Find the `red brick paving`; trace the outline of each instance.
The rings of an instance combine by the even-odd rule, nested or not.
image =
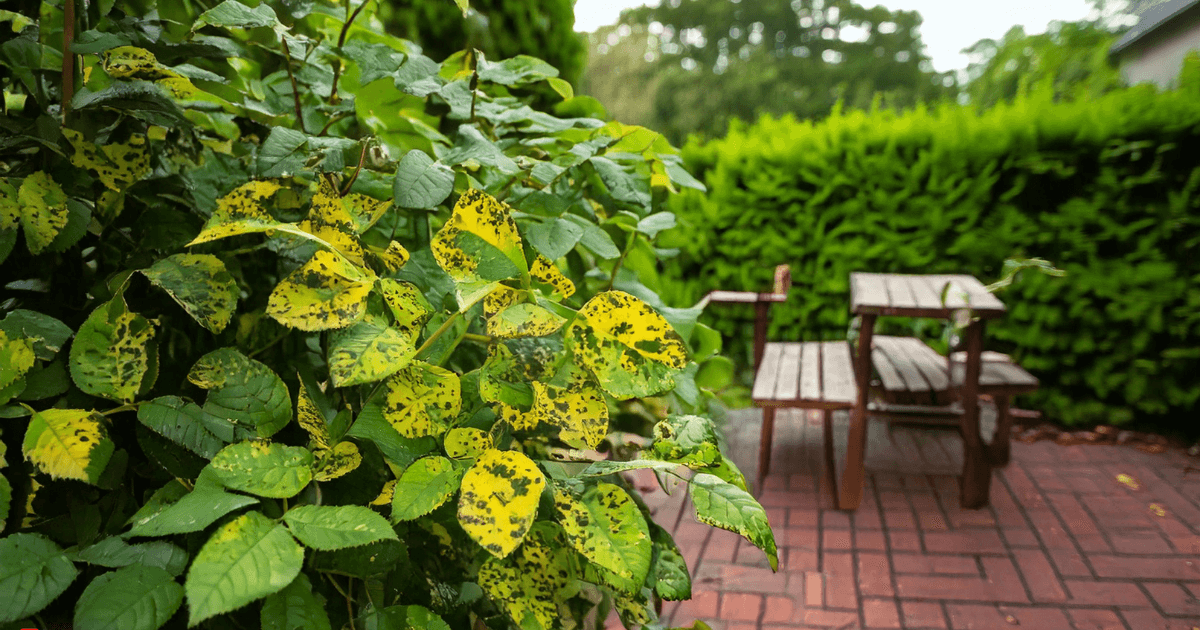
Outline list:
[[[763,554],[734,535],[697,524],[683,492],[649,492],[647,501],[660,524],[672,530],[694,577],[694,599],[663,606],[663,622],[684,627],[701,618],[715,630],[797,630],[801,628],[947,630],[1200,630],[1200,475],[1188,467],[1193,460],[1176,450],[1153,456],[1128,447],[1013,443],[1011,464],[994,472],[990,506],[976,511],[959,509],[954,434],[896,428],[889,434],[872,423],[864,502],[854,514],[832,510],[821,474],[820,425],[802,421],[800,411],[778,413],[771,473],[758,496],[766,508],[779,545],[779,572],[772,573]],[[728,436],[733,458],[743,470],[755,470],[759,424],[757,410],[730,413]],[[1117,474],[1128,474],[1138,481],[1136,490],[1117,481]],[[653,482],[638,481],[648,491]]]

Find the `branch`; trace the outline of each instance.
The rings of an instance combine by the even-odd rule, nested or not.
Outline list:
[[[65,0],[64,4],[63,45],[63,57],[61,69],[62,75],[62,83],[61,90],[62,102],[61,109],[64,120],[69,111],[74,92],[75,55],[69,49],[74,40],[75,22],[75,0]]]
[[[361,172],[370,143],[370,139],[365,137],[362,141],[363,146],[357,166],[351,177],[343,187],[340,193],[343,197],[349,192],[353,184]]]
[[[363,9],[369,4],[370,0],[365,0],[348,17],[341,30],[338,40],[337,46],[340,50],[344,45],[350,27]],[[333,67],[333,76],[330,100],[330,104],[336,104],[340,102],[338,94],[338,85],[342,69],[342,59],[339,57]],[[348,12],[351,0],[347,0],[347,10]]]
[[[300,129],[303,133],[307,134],[303,118],[303,113],[296,81],[291,66],[291,59],[290,50],[286,41],[286,34],[281,39],[285,56],[285,66],[292,88],[296,119]]]

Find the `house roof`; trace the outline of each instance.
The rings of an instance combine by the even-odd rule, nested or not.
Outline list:
[[[1170,21],[1185,11],[1200,4],[1200,0],[1163,0],[1148,7],[1140,13],[1138,23],[1127,31],[1110,49],[1110,54],[1117,54],[1142,38]]]

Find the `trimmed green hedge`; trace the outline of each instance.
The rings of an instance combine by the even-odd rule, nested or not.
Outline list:
[[[988,327],[988,348],[1009,352],[1044,383],[1030,404],[1066,424],[1141,420],[1173,425],[1195,416],[1200,391],[1200,90],[1193,86],[1166,94],[1136,87],[1087,102],[1054,103],[1042,95],[983,112],[954,106],[908,112],[841,112],[819,123],[764,119],[751,126],[734,125],[726,138],[685,148],[686,165],[710,188],[707,195],[690,192],[673,201],[681,226],[673,235],[681,254],[664,264],[664,285],[681,284],[671,299],[689,304],[713,288],[765,290],[776,264],[790,263],[795,283],[791,299],[773,310],[772,339],[843,339],[848,325],[848,274],[853,271],[974,274],[984,280],[998,278],[1005,257],[1044,257],[1069,273],[1063,280],[1029,272],[1003,295],[1011,314]],[[727,338],[727,347],[745,357],[751,310],[714,307],[706,316]],[[937,326],[917,323],[917,333],[936,334]]]

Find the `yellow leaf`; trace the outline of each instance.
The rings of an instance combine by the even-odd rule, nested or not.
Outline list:
[[[360,234],[366,231],[380,219],[392,205],[389,201],[380,200],[357,193],[351,193],[342,198],[346,209],[353,220],[356,232]]]
[[[1151,513],[1158,517],[1166,517],[1166,510],[1160,505],[1156,503],[1149,504],[1149,509]]]
[[[534,413],[521,411],[519,408],[503,403],[496,403],[496,411],[497,415],[502,421],[506,422],[515,430],[523,430],[527,431],[534,430],[538,424],[538,418]]]
[[[529,271],[531,276],[534,280],[554,287],[554,293],[566,299],[575,293],[575,287],[572,281],[563,274],[553,263],[543,256],[538,255]]]
[[[625,586],[624,590],[639,591],[649,569],[652,552],[650,534],[643,515],[628,493],[614,484],[601,483],[586,487],[580,494],[565,488],[555,488],[554,500],[558,518],[571,545],[591,562],[611,572],[621,579],[613,581]]]
[[[648,305],[632,295],[618,291],[608,291],[596,295],[585,304],[575,322],[567,331],[577,363],[591,371],[605,391],[620,400],[653,395],[674,388],[673,374],[687,365],[687,354],[683,341],[666,320]]]
[[[534,381],[532,385],[534,392],[534,403],[531,414],[540,421],[560,428],[559,438],[564,442],[574,447],[595,449],[608,433],[608,425],[609,417],[607,405],[599,390],[591,386],[577,386],[569,388],[561,388]]]
[[[115,143],[98,147],[94,144],[85,140],[80,132],[63,127],[62,132],[74,150],[70,158],[72,164],[77,167],[93,171],[101,182],[109,189],[116,192],[122,192],[143,178],[151,169],[148,143],[144,135],[137,134],[130,136],[128,142],[123,144]]]
[[[433,312],[433,308],[414,284],[384,278],[379,281],[380,290],[386,303],[393,315],[395,322],[395,327],[414,341],[419,337],[423,324]]]
[[[343,204],[341,196],[328,177],[318,177],[318,190],[313,196],[309,214],[307,218],[311,223],[332,227],[349,234],[357,234],[354,220]]]
[[[410,258],[410,253],[399,243],[395,241],[391,241],[386,249],[381,251],[372,247],[372,252],[389,271],[398,271]]]
[[[496,557],[502,558],[508,555],[519,545],[532,524],[546,480],[533,461],[523,454],[513,451],[488,450],[481,455],[463,478],[458,511],[459,522],[469,536]]]
[[[321,250],[276,286],[268,300],[267,313],[282,324],[299,330],[316,331],[343,328],[359,320],[365,314],[367,297],[376,279],[329,251]]]
[[[151,81],[180,75],[159,63],[154,54],[147,50],[131,46],[121,46],[109,50],[104,53],[103,68],[112,78],[127,79],[137,79]]]
[[[438,263],[456,283],[456,293],[460,309],[466,309],[492,290],[498,281],[516,276],[527,270],[520,237],[508,206],[480,190],[472,189],[463,194],[455,206],[452,216],[431,241],[431,250]]]
[[[536,304],[518,303],[504,309],[494,316],[486,319],[486,330],[489,335],[502,338],[541,337],[552,334],[560,329],[566,322],[564,318]]]
[[[386,482],[379,495],[369,503],[370,505],[377,506],[385,506],[390,504],[393,498],[397,480],[394,479]]]
[[[114,445],[107,437],[103,427],[104,417],[100,414],[92,411],[68,409],[50,409],[33,413],[24,439],[23,450],[26,459],[32,463],[42,472],[56,479],[70,479],[95,484],[106,466],[114,450]]]
[[[386,395],[383,415],[401,435],[411,438],[442,435],[461,410],[461,385],[458,375],[448,370],[419,361],[415,361],[391,377],[386,383]]]
[[[36,358],[33,349],[33,343],[31,339],[23,338],[9,339],[4,331],[0,329],[0,389],[6,388],[20,378],[32,368]]]
[[[14,229],[18,226],[21,218],[21,208],[17,190],[8,180],[0,179],[0,231]]]
[[[357,237],[334,226],[314,222],[310,220],[305,220],[298,225],[299,229],[320,239],[331,246],[352,263],[360,267],[365,266],[364,250]]]
[[[337,387],[343,387],[380,381],[402,368],[413,358],[416,349],[410,336],[390,326],[384,317],[367,314],[363,320],[329,335],[328,365],[332,384]]]
[[[280,224],[272,218],[261,204],[261,201],[272,196],[282,188],[277,182],[266,180],[248,182],[217,200],[217,208],[207,222],[199,235],[187,245],[189,246],[238,235],[266,231],[276,227]]]
[[[326,450],[330,448],[330,438],[326,422],[324,417],[307,391],[303,379],[299,379],[300,385],[297,403],[297,421],[309,435],[312,443],[317,450]]]
[[[67,206],[67,197],[59,185],[45,172],[37,171],[24,179],[18,193],[18,197],[21,208],[21,222],[25,231],[26,243],[31,254],[39,254],[51,243],[68,222],[69,214]]]
[[[569,562],[565,545],[546,544],[539,535],[531,535],[522,547],[507,561],[490,557],[478,570],[478,583],[490,600],[503,610],[518,627],[547,629],[560,627],[562,616],[559,611],[560,591],[568,587],[570,580]]]
[[[1124,485],[1133,490],[1137,490],[1140,489],[1140,484],[1135,478],[1127,474],[1122,473],[1116,476],[1116,480],[1123,485]]]
[[[491,435],[487,432],[477,428],[465,427],[459,427],[450,430],[445,439],[445,449],[448,456],[454,459],[465,459],[477,457],[481,453],[494,447]]]
[[[156,347],[153,343],[154,329],[151,321],[128,310],[122,297],[118,296],[94,310],[77,332],[70,349],[69,360],[70,375],[82,392],[120,402],[132,402],[149,378],[151,382],[157,376],[150,368],[156,361]]]
[[[486,295],[484,299],[484,314],[487,319],[493,317],[506,308],[519,302],[522,297],[522,292],[502,284],[496,286],[493,290]]]
[[[358,468],[362,461],[360,451],[353,442],[340,442],[329,450],[319,450],[314,453],[315,460],[313,478],[317,481],[327,481],[338,478],[347,474]]]

